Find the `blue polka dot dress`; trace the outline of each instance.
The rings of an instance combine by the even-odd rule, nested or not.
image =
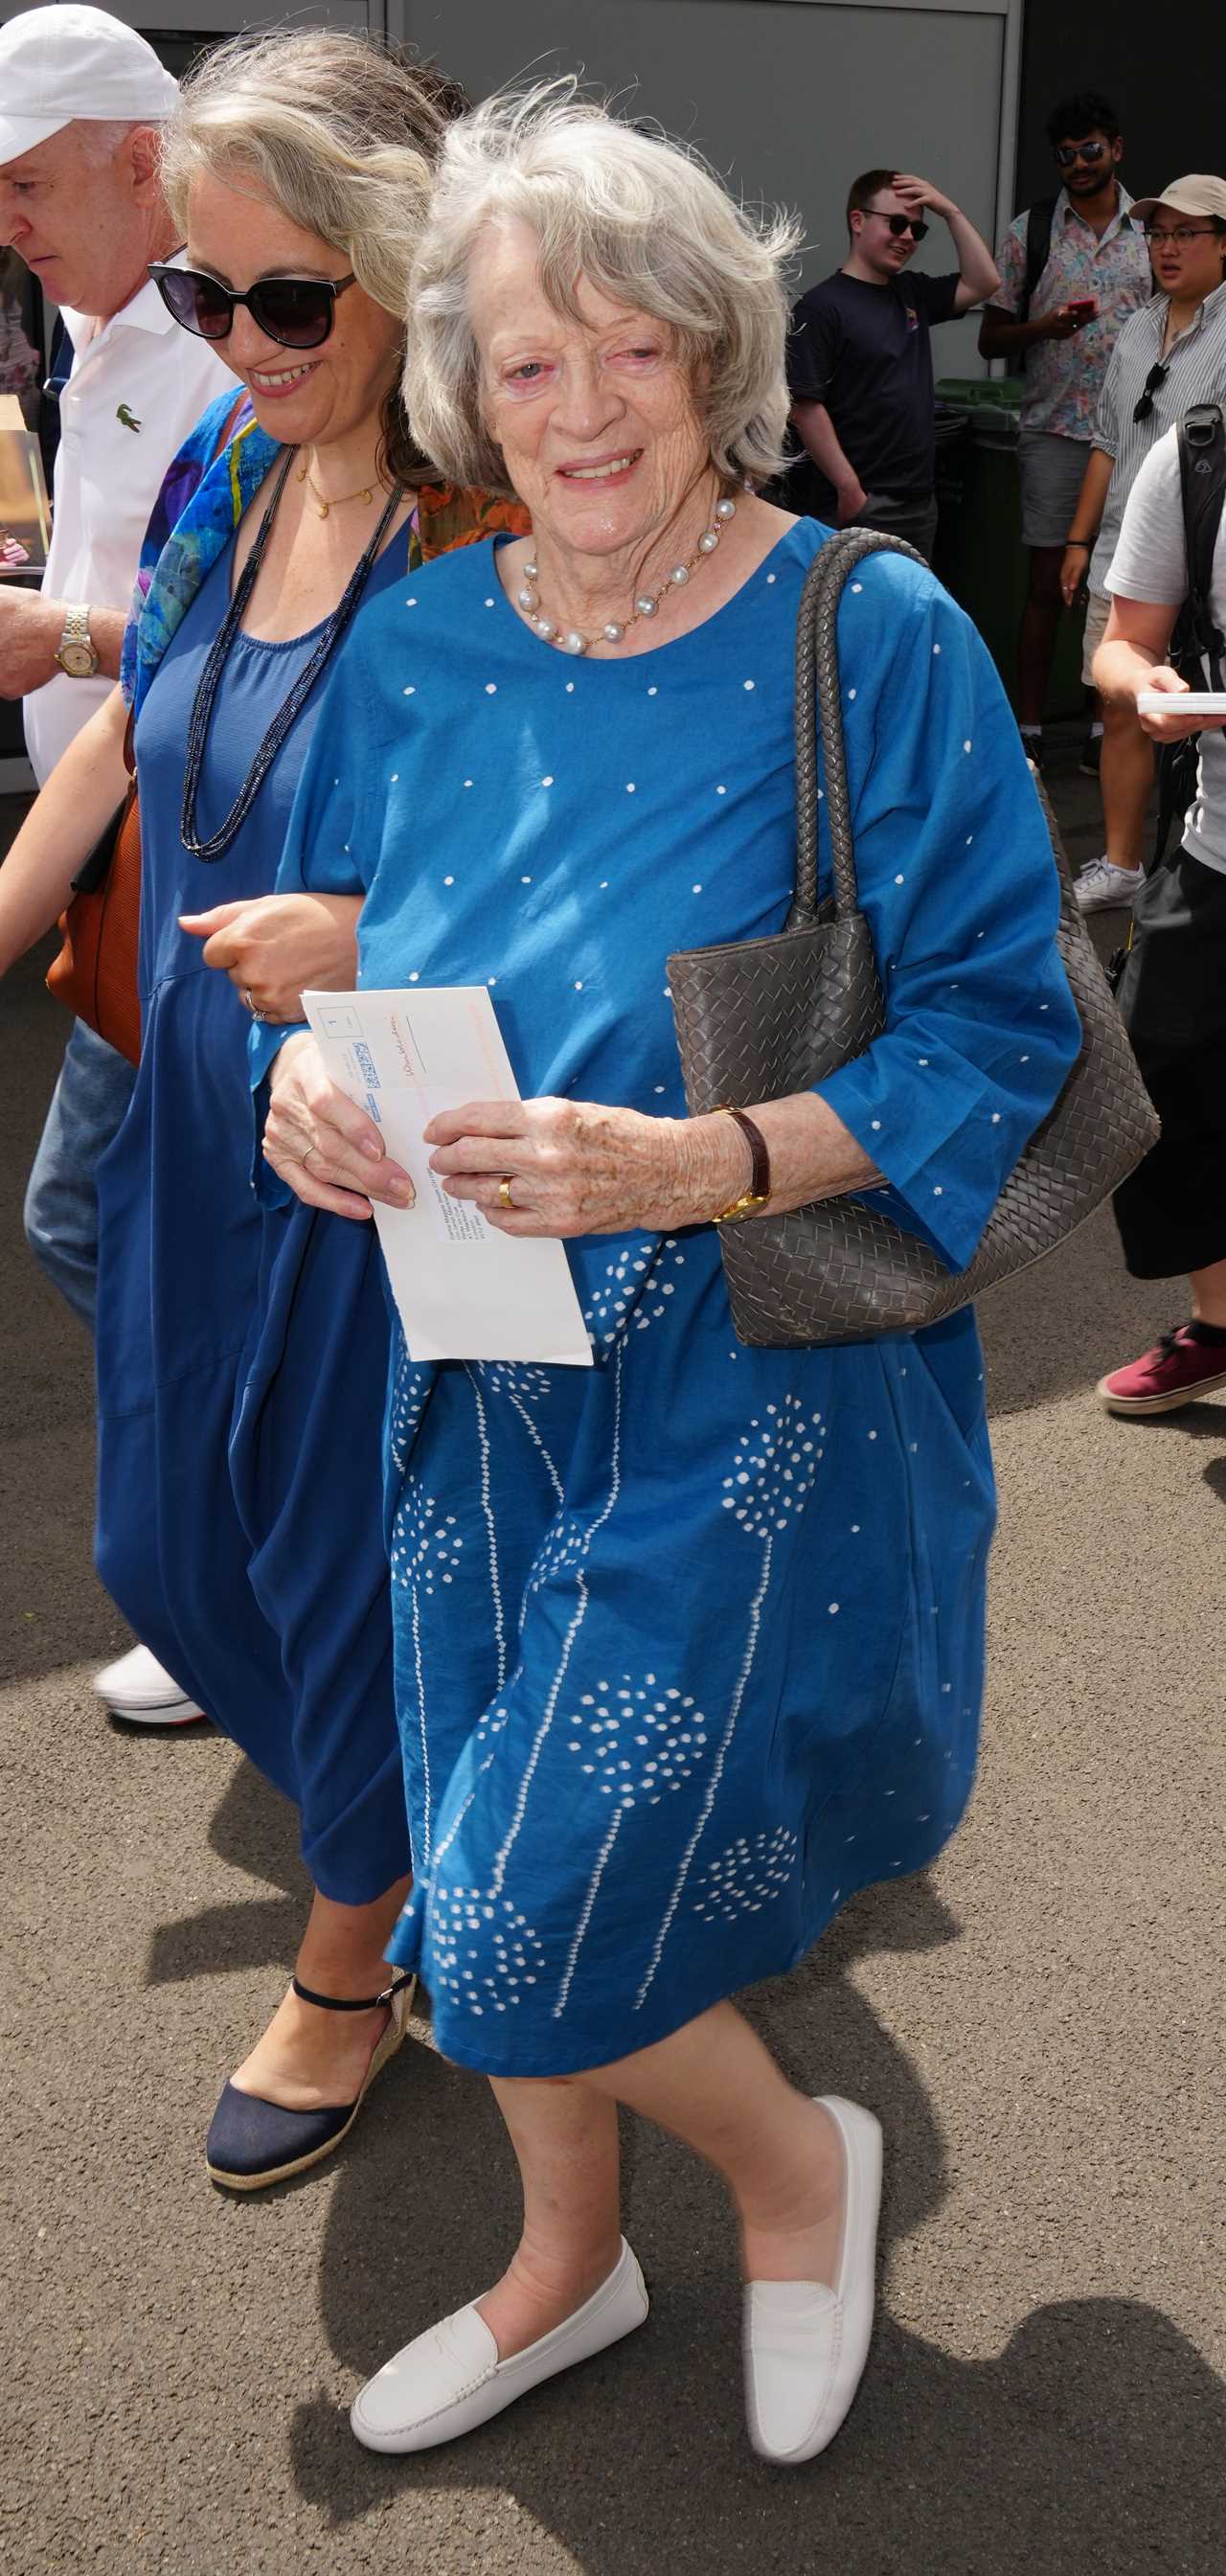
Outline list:
[[[979,1343],[969,1311],[923,1334],[831,1350],[748,1349],[733,1333],[714,1227],[570,1241],[566,1247],[596,1359],[591,1371],[506,1364],[413,1366],[397,1340],[386,1417],[386,1487],[400,1728],[417,1879],[390,1953],[423,1972],[443,2052],[477,2070],[521,2076],[573,2073],[663,2038],[716,2000],[797,1960],[854,1890],[929,1862],[963,1813],[975,1765],[993,1493]],[[491,991],[522,1091],[685,1113],[665,962],[670,949],[772,933],[786,917],[793,875],[792,655],[798,591],[824,531],[809,521],[792,527],[741,591],[697,631],[632,659],[571,662],[524,628],[483,545],[438,563],[368,609],[320,719],[281,884],[365,885],[360,976],[371,986],[484,982]],[[896,559],[868,562],[839,613],[860,885],[889,990],[886,1034],[822,1090],[885,1176],[881,1203],[960,1266],[1077,1050],[1079,1026],[1054,947],[1058,895],[1045,831],[993,666],[968,623],[927,573]],[[256,1033],[256,1087],[271,1041]]]

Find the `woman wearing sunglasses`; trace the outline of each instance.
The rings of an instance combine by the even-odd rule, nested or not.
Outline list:
[[[1093,659],[1104,638],[1110,606],[1107,583],[1128,499],[1145,458],[1182,412],[1198,403],[1226,398],[1226,179],[1193,173],[1169,184],[1162,196],[1136,201],[1131,215],[1145,227],[1156,289],[1150,301],[1127,321],[1117,340],[1100,398],[1085,475],[1064,553],[1060,585],[1068,605],[1088,586],[1083,679],[1091,687]],[[1075,888],[1082,911],[1130,905],[1141,884],[1141,857],[1153,771],[1152,747],[1126,695],[1105,700],[1101,776],[1106,848],[1082,869]]]
[[[220,397],[173,468],[142,564],[140,617],[128,637],[124,685],[84,730],[34,808],[4,870],[7,909],[25,903],[29,938],[49,922],[122,792],[128,706],[133,714],[142,832],[142,1057],[130,1112],[100,1171],[98,1567],[115,1599],[176,1679],[301,1809],[302,1848],[315,1890],[292,1989],[220,2100],[207,2151],[213,2178],[248,2190],[301,2170],[334,2147],[403,2031],[410,1981],[389,1998],[383,1950],[407,1888],[408,1843],[391,1685],[387,1569],[379,1510],[379,1426],[388,1329],[373,1241],[329,1216],[262,1214],[250,1185],[247,1038],[252,1018],[296,1018],[302,986],[353,982],[357,901],[348,855],[334,851],[336,893],[287,905],[270,891],[325,672],[332,676],[356,617],[462,525],[480,535],[480,501],[434,484],[413,444],[400,394],[407,284],[449,101],[440,83],[363,40],[314,31],[224,47],[191,80],[164,143],[164,183],[186,244],[186,263],[154,272],[175,319],[217,345],[248,399]]]

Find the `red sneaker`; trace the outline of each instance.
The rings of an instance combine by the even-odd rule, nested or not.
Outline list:
[[[1185,1324],[1162,1335],[1157,1344],[1136,1361],[1103,1377],[1095,1391],[1107,1409],[1118,1414],[1145,1415],[1171,1411],[1226,1385],[1226,1342],[1204,1343],[1195,1338],[1191,1328]]]

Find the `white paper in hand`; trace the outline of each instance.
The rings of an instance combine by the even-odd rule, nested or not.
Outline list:
[[[342,993],[305,992],[302,1005],[331,1079],[380,1126],[388,1155],[408,1172],[417,1193],[412,1209],[375,1208],[375,1220],[411,1358],[526,1361],[591,1366],[591,1347],[561,1241],[547,1238],[509,1238],[488,1224],[480,1207],[449,1196],[432,1170],[422,1131],[438,1112],[476,1101],[520,1097],[488,991],[484,987],[416,988]]]

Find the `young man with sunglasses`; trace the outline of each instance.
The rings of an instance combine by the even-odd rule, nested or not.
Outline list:
[[[12,245],[64,316],[74,355],[61,396],[62,435],[54,471],[54,533],[40,593],[0,583],[0,696],[22,698],[27,749],[40,785],[113,687],[144,532],[166,470],[203,411],[234,379],[207,343],[183,340],[147,272],[150,261],[168,258],[176,243],[158,179],[159,128],[177,105],[178,87],[144,39],[104,11],[70,2],[26,11],[0,28],[0,244]],[[26,1197],[26,1235],[39,1264],[84,1322],[92,1326],[96,1291],[96,1167],[125,1115],[135,1074],[126,1061],[79,1021],[72,1031]],[[200,1714],[148,1651],[140,1646],[98,1678],[101,1696],[129,1720],[182,1723]]]
[[[788,361],[793,425],[804,452],[790,479],[789,504],[838,526],[860,524],[901,536],[930,558],[935,535],[935,411],[930,329],[980,304],[1000,286],[990,251],[964,213],[924,179],[879,168],[861,174],[846,201],[850,248],[842,268],[801,297],[793,312]],[[904,275],[928,230],[925,209],[943,217],[961,263],[956,273]]]
[[[1226,179],[1193,173],[1171,183],[1160,196],[1137,201],[1132,214],[1145,228],[1157,291],[1149,303],[1129,318],[1119,335],[1100,397],[1082,488],[1068,532],[1061,576],[1063,598],[1070,606],[1084,583],[1089,587],[1082,677],[1093,685],[1092,660],[1104,637],[1110,605],[1107,584],[1128,498],[1144,459],[1182,412],[1199,403],[1226,400]],[[1153,775],[1152,747],[1126,697],[1105,701],[1101,777],[1107,849],[1080,872],[1075,891],[1082,911],[1130,904],[1141,883],[1141,855]]]
[[[1028,586],[1017,643],[1017,713],[1025,749],[1042,766],[1042,717],[1063,603],[1060,580],[1066,537],[1080,494],[1101,388],[1120,327],[1150,297],[1150,263],[1140,228],[1132,221],[1132,201],[1118,176],[1123,146],[1115,111],[1101,94],[1085,91],[1057,104],[1046,127],[1061,184],[1058,195],[1019,215],[1006,232],[996,257],[1002,286],[984,313],[979,336],[980,355],[1025,371],[1019,449],[1023,543],[1029,555]],[[1096,770],[1100,727],[1093,729],[1082,766]]]

